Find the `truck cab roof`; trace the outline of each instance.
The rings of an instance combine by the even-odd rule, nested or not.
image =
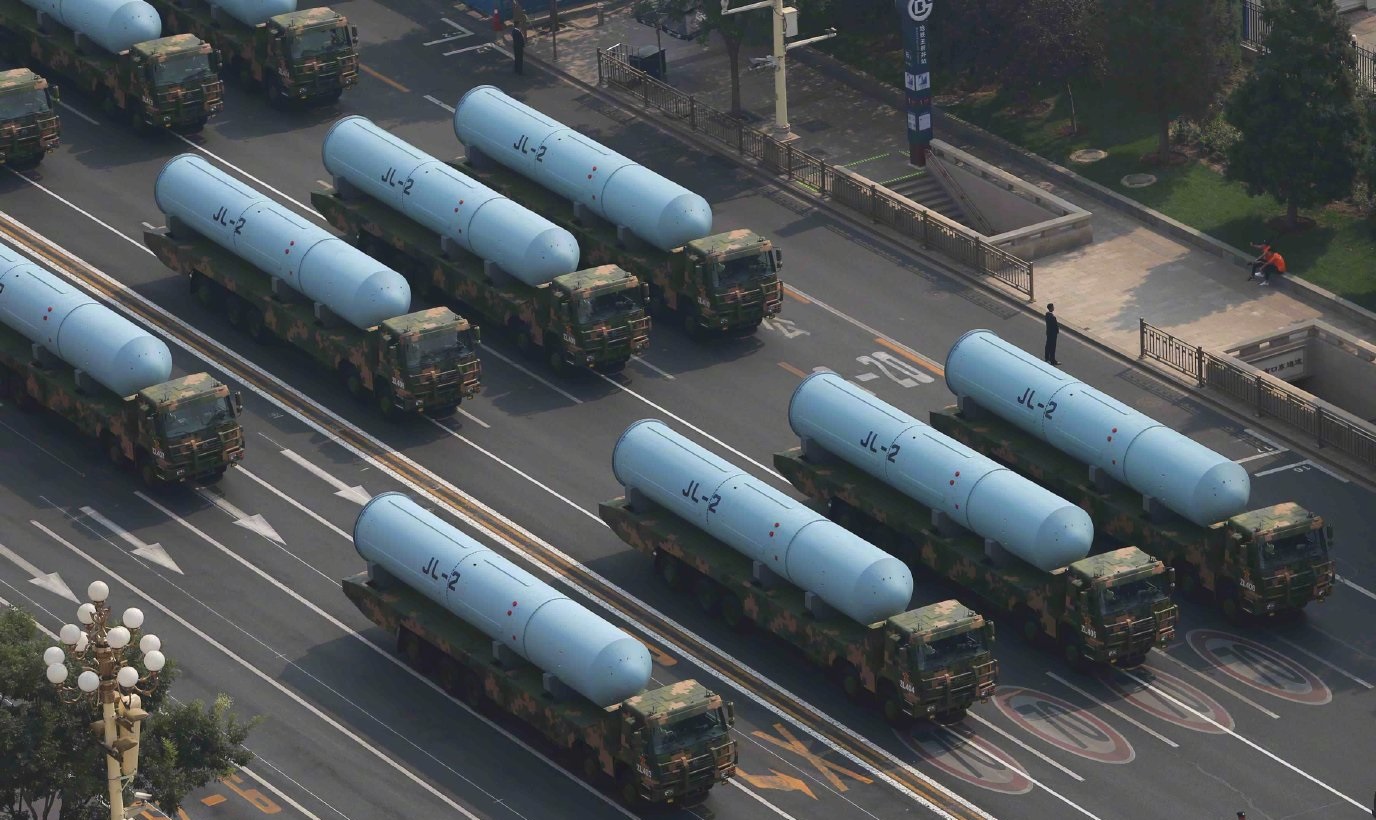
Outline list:
[[[603,265],[558,276],[551,282],[560,290],[577,299],[586,299],[603,290],[622,290],[637,284],[637,277],[616,265]]]
[[[33,89],[36,83],[44,79],[27,68],[17,68],[0,72],[0,93],[18,89]]]
[[[886,622],[901,631],[909,641],[914,635],[927,643],[952,635],[980,628],[986,623],[983,616],[956,600],[950,599],[893,616]]]
[[[720,254],[758,247],[762,248],[770,244],[768,239],[748,229],[738,229],[694,240],[687,244],[689,251],[695,256],[706,258],[716,254]]]
[[[1314,513],[1293,502],[1285,502],[1261,509],[1245,512],[1229,518],[1227,523],[1249,541],[1279,531],[1293,529],[1297,524],[1315,528],[1321,526],[1321,519]]]
[[[144,59],[150,59],[162,56],[178,54],[200,50],[204,43],[199,38],[192,34],[178,34],[142,42],[131,46],[130,51]]]
[[[208,389],[213,387],[215,396],[229,396],[229,388],[204,372],[178,378],[156,385],[145,388],[137,394],[142,400],[155,407],[174,408],[179,401],[203,395]]]
[[[300,31],[324,25],[336,25],[342,19],[341,15],[329,8],[319,7],[280,14],[269,18],[270,22],[274,27],[287,31]]]
[[[382,330],[399,339],[404,339],[409,336],[416,336],[425,332],[457,324],[459,332],[468,328],[468,322],[446,307],[435,307],[388,319],[381,323]]]
[[[1100,580],[1128,575],[1148,575],[1159,566],[1159,561],[1136,547],[1129,546],[1084,558],[1070,564],[1070,569],[1074,576],[1083,579],[1090,586],[1101,585]]]
[[[629,709],[642,719],[646,727],[666,725],[672,718],[685,710],[704,711],[721,707],[723,702],[720,696],[712,693],[695,680],[685,680],[642,693],[626,700],[618,707]]]

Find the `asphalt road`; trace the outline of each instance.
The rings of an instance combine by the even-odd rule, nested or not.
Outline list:
[[[1240,632],[1207,608],[1184,604],[1180,641],[1141,674],[1084,679],[1008,634],[1000,642],[1001,694],[955,729],[893,733],[871,710],[847,702],[797,656],[764,636],[733,634],[655,584],[648,560],[624,547],[595,518],[596,503],[621,493],[608,467],[615,438],[636,418],[659,417],[729,460],[784,487],[768,469],[771,452],[796,444],[784,414],[800,375],[825,366],[919,416],[951,402],[939,370],[949,344],[968,328],[987,327],[1032,350],[1041,345],[1041,323],[902,250],[741,171],[727,161],[686,148],[618,107],[536,71],[515,79],[505,58],[493,51],[457,51],[486,37],[478,23],[436,3],[337,3],[362,30],[370,75],[333,110],[290,117],[231,86],[225,113],[194,146],[176,139],[142,140],[110,121],[63,114],[64,145],[35,175],[0,179],[0,208],[367,433],[702,638],[845,727],[840,752],[774,712],[777,694],[723,680],[688,655],[661,644],[655,680],[697,677],[736,701],[743,776],[694,811],[703,816],[895,816],[923,810],[911,781],[885,779],[904,762],[995,817],[1051,818],[1267,817],[1356,817],[1373,784],[1376,741],[1351,727],[1369,725],[1376,647],[1370,628],[1376,572],[1362,533],[1370,493],[1097,350],[1063,338],[1059,355],[1067,370],[1234,459],[1247,459],[1257,505],[1293,499],[1323,514],[1337,529],[1339,573],[1351,583],[1297,622]],[[709,197],[720,229],[748,226],[779,241],[791,290],[782,316],[748,340],[698,345],[668,325],[654,329],[651,350],[620,377],[559,380],[518,356],[499,332],[484,334],[485,392],[451,420],[396,428],[350,402],[333,380],[289,349],[256,347],[190,301],[180,281],[141,249],[141,231],[163,224],[150,194],[159,167],[178,151],[199,150],[286,205],[300,205],[326,178],[318,153],[323,134],[338,116],[360,112],[439,157],[459,154],[446,109],[464,90],[488,81]],[[482,817],[613,817],[619,810],[544,760],[534,738],[523,746],[390,660],[390,643],[342,598],[337,580],[362,568],[347,538],[358,508],[338,487],[417,491],[384,462],[362,459],[257,394],[246,390],[249,458],[214,491],[148,497],[52,420],[2,411],[4,545],[44,572],[60,572],[78,593],[98,575],[111,582],[116,602],[142,607],[184,669],[179,698],[230,692],[243,713],[268,716],[250,741],[260,760],[249,767],[311,816],[382,817],[472,812]],[[42,607],[44,624],[55,630],[74,604],[32,585],[20,564],[0,560],[1,598]],[[102,519],[166,550],[180,571],[142,557]],[[888,766],[868,768],[853,757],[857,748],[881,749]],[[959,594],[923,581],[914,604]],[[277,537],[234,522],[261,514]],[[71,93],[65,102],[89,116],[97,107]],[[199,371],[207,365],[179,353],[178,366]]]

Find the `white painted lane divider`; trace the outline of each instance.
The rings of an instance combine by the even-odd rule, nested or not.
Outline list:
[[[1277,634],[1275,638],[1308,657],[1340,674],[1367,689],[1373,689],[1373,685],[1339,667],[1330,661]]]
[[[122,540],[134,547],[132,554],[150,561],[179,574],[185,574],[163,547],[159,543],[147,544],[89,506],[83,506],[79,510],[89,518],[109,530]]]
[[[456,108],[428,94],[423,96],[424,99],[440,107],[450,113],[454,113]]]
[[[248,515],[217,492],[206,487],[197,487],[196,492],[212,504],[228,514],[233,519],[235,524],[259,535],[283,547],[286,543],[261,514]]]
[[[1273,719],[1279,719],[1279,715],[1267,709],[1239,692],[1192,667],[1167,653],[1158,649],[1152,649],[1152,657],[1162,657],[1177,665],[1184,670],[1211,684],[1264,714]]]
[[[1097,704],[1116,716],[1166,744],[1172,748],[1179,748],[1178,744],[1133,718],[1125,714],[1120,710],[1100,698],[1093,695],[1084,689],[1073,684],[1059,675],[1048,671],[1046,675]]]
[[[0,555],[6,558],[31,576],[28,582],[75,603],[79,603],[77,598],[58,573],[44,573],[37,567],[4,545],[0,543]]]
[[[95,126],[99,126],[100,122],[94,118],[82,112],[63,101],[58,101],[58,105],[90,124]]]
[[[1335,574],[1336,580],[1348,587],[1373,600],[1376,600],[1376,592],[1373,592],[1343,576]]]
[[[194,150],[205,155],[213,161],[235,172],[258,185],[263,189],[274,193],[281,199],[291,203],[299,209],[321,221],[328,223],[321,214],[312,207],[301,202],[230,162],[222,157],[204,148],[181,134],[173,134],[180,140]]]
[[[350,486],[302,456],[289,449],[284,449],[280,452],[286,457],[336,489],[335,495],[362,506],[367,504],[372,497],[361,485]]]
[[[327,520],[311,509],[274,486],[270,483],[245,468],[240,464],[236,464],[234,468],[250,479],[310,517],[323,526],[352,543],[352,535]]]

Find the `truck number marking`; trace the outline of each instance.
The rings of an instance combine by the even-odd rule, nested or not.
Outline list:
[[[1027,388],[1022,396],[1017,399],[1017,403],[1034,412],[1039,409],[1043,410],[1043,415],[1045,419],[1051,419],[1057,407],[1056,401],[1046,402],[1036,402],[1034,405],[1035,391],[1031,388]]]
[[[236,220],[229,219],[227,213],[227,207],[223,206],[212,216],[212,221],[227,227],[233,227],[233,231],[234,235],[240,235],[246,223],[246,218],[241,217]]]
[[[910,388],[934,382],[933,378],[906,361],[885,351],[875,351],[869,355],[857,357],[856,362],[877,368],[888,379],[905,388]],[[856,381],[868,381],[874,378],[873,374],[862,374],[856,377]]]
[[[795,753],[813,765],[819,773],[826,777],[837,791],[844,792],[848,790],[847,784],[841,780],[840,774],[863,784],[872,784],[873,780],[814,753],[794,736],[784,724],[776,722],[773,726],[779,737],[760,730],[755,730],[751,733],[756,737],[777,747]]]
[[[874,431],[870,431],[864,439],[860,442],[860,446],[872,453],[882,452],[886,453],[886,460],[891,463],[894,463],[898,454],[901,449],[901,445],[895,444],[890,446],[882,445],[876,449],[877,435]]]
[[[529,145],[529,138],[525,135],[521,135],[513,145],[513,149],[519,151],[523,154],[534,153],[537,162],[542,162],[545,154],[547,150],[547,146],[540,146],[532,148]]]
[[[400,182],[396,179],[396,169],[390,166],[385,173],[380,178],[381,181],[387,184],[391,187],[401,187],[403,195],[409,196],[415,180],[412,177]]]

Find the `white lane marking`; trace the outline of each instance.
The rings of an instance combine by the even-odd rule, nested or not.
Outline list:
[[[1014,762],[1013,768],[1033,784],[1066,804],[1092,820],[1099,820],[1098,817],[1065,796],[1047,786],[1028,772],[1023,766]],[[984,741],[977,736],[966,738],[947,726],[941,726],[943,730],[954,738],[968,742],[977,747],[983,749],[985,754],[994,756],[989,750],[992,746],[986,746]],[[1053,761],[1049,761],[1054,765],[1068,772]],[[1002,732],[991,724],[986,724],[995,730]]]
[[[1362,586],[1357,584],[1345,577],[1335,574],[1335,578],[1341,583],[1353,589],[1371,599],[1376,601],[1376,594]]]
[[[237,173],[276,195],[283,200],[291,203],[299,209],[328,224],[322,215],[312,207],[293,198],[243,169],[192,141],[180,134],[173,134],[180,140],[217,163]]]
[[[428,94],[423,96],[424,99],[444,109],[450,113],[454,113],[456,109],[444,102]]]
[[[1153,649],[1154,656],[1160,656],[1174,663],[1184,670],[1228,693],[1242,702],[1256,709],[1272,719],[1279,719],[1279,715],[1269,710],[1223,683],[1183,662],[1165,652],[1158,649]]]
[[[92,125],[99,126],[100,122],[94,118],[82,112],[63,101],[58,101],[58,105]]]
[[[551,390],[558,393],[576,404],[581,404],[585,402],[575,396],[506,356],[499,353],[489,346],[484,346],[482,355],[485,357],[490,355],[510,366]]]
[[[173,571],[179,574],[184,574],[175,561],[159,543],[147,544],[89,506],[82,506],[80,511],[115,534],[119,538],[134,547],[132,554],[146,559]]]
[[[451,56],[474,51],[481,52],[485,50],[500,50],[495,43],[484,43],[476,45],[461,48],[441,53],[444,56]]]
[[[237,770],[244,773],[311,820],[321,820],[318,816],[306,809],[296,800],[252,770],[247,767],[243,767]],[[292,778],[268,760],[254,751],[255,762],[260,762],[269,767],[280,776],[310,796],[336,813],[348,820],[346,815]],[[244,748],[253,751],[245,745]]]
[[[1084,782],[1084,778],[1069,769],[1040,751],[1032,747],[1008,732],[984,718],[972,712],[966,716],[985,726],[1034,756],[1078,782]]]
[[[0,555],[6,558],[31,576],[28,580],[32,584],[74,603],[80,603],[70,588],[57,572],[46,573],[4,545],[0,543]]]
[[[1178,744],[1135,719],[1108,703],[1072,683],[1055,673],[1049,671],[1044,673],[1049,677],[1094,702],[1119,718],[1161,741],[1172,748],[1179,748]]]
[[[483,421],[461,407],[457,408],[457,412],[485,429],[491,429],[491,425]]]
[[[0,420],[0,425],[9,430],[15,435],[27,442],[50,458],[66,467],[80,477],[85,478],[86,474],[66,462],[44,447],[4,422]]]
[[[127,235],[53,191],[37,182],[11,169],[12,174],[22,180],[96,223],[150,256],[156,257],[155,252],[145,246],[142,242]],[[27,227],[3,213],[6,222],[27,229]]]
[[[464,26],[446,17],[440,17],[441,21],[453,28],[467,35],[473,35],[472,31]]]
[[[800,290],[791,284],[787,284],[785,287],[833,315],[875,337],[881,338],[926,363],[937,372],[943,372],[945,368],[942,364],[919,352],[885,333],[879,331],[859,320]]]
[[[768,475],[778,480],[791,489],[792,485],[788,483],[784,477],[766,465],[756,460],[660,405],[602,373],[595,373],[604,381],[661,413],[713,443],[755,466]]]
[[[457,33],[459,34],[448,35],[434,40],[423,42],[421,46],[427,47],[443,43],[450,42],[468,37],[472,33]]]
[[[239,464],[234,467],[241,473],[299,510],[342,537],[352,542],[353,540],[351,535],[327,520],[314,511]]]
[[[335,495],[360,505],[366,505],[373,496],[360,485],[350,486],[327,471],[311,462],[302,456],[289,449],[282,449],[281,454],[336,489]]]
[[[194,529],[190,524],[167,508],[141,491],[135,491],[134,495],[148,504],[194,533],[199,534],[198,530]],[[330,586],[337,586],[339,580],[320,570],[313,565],[279,543],[277,546],[280,551],[323,578]]]
[[[549,567],[528,549],[514,543],[435,495],[431,487],[443,488],[475,508],[481,509],[543,553],[580,568],[602,587],[619,595],[667,624],[688,644],[758,682],[777,696],[859,746],[868,748],[888,765],[904,772],[965,810],[985,820],[993,820],[991,815],[882,747],[877,747],[847,726],[615,584],[404,454],[395,453],[395,457],[422,477],[426,484],[419,484],[339,437],[335,432],[269,396],[260,394],[284,413],[445,511],[529,564],[549,573]],[[165,339],[217,370],[224,369],[220,361],[231,361],[244,372],[278,389],[327,419],[332,427],[347,428],[376,450],[391,450],[382,441],[353,425],[314,400],[46,237],[38,234],[0,210],[0,221],[86,272],[160,320],[162,324],[145,323]],[[892,788],[902,796],[948,820],[955,818],[916,790],[905,787],[883,769],[866,762],[809,726],[791,717],[750,688],[712,672],[692,655],[685,658],[741,695]],[[673,644],[670,640],[621,613],[599,595],[566,578],[565,586],[628,627],[665,646]],[[214,361],[177,334],[164,328],[164,324],[197,341],[221,357]],[[123,303],[111,303],[112,308],[135,320],[144,321]],[[64,272],[73,282],[76,275]]]
[[[1307,780],[1366,813],[1367,809],[1363,804],[1338,791],[1324,782],[1309,774],[1233,730],[1220,724],[1211,717],[1197,710],[1166,692],[1126,670],[1120,670],[1122,674],[1126,675],[1164,699],[1168,700],[1178,707],[1191,713],[1229,735]]]
[[[1233,460],[1238,464],[1245,464],[1250,462],[1256,460],[1272,457],[1288,451],[1269,451]]]
[[[1328,660],[1314,653],[1298,644],[1279,635],[1274,635],[1275,638],[1319,663],[1346,677],[1356,683],[1367,689],[1374,689],[1373,685],[1350,673]]]
[[[169,608],[39,522],[31,520],[31,524],[154,607],[209,645],[215,648],[245,669],[334,729],[469,820],[481,819],[432,786],[425,780],[383,753],[375,742],[368,741],[323,712],[300,695],[285,686]],[[343,699],[365,716],[371,713],[341,695]],[[403,736],[393,730],[394,734],[405,740]]]
[[[645,367],[669,380],[675,380],[675,376],[663,370],[652,364],[639,355],[632,355],[631,359]]]
[[[60,639],[58,634],[49,629],[35,618],[35,624],[38,629],[55,641],[59,641]],[[11,603],[3,597],[0,597],[0,607],[9,608],[16,605]],[[61,619],[55,617],[49,610],[43,609],[47,614],[55,620],[60,621]],[[11,586],[7,582],[5,586]],[[1,579],[0,583],[4,583]]]
[[[199,486],[194,489],[198,494],[233,518],[235,524],[281,546],[285,546],[285,541],[261,514],[248,515],[217,492],[207,487]]]
[[[1254,477],[1260,477],[1301,467],[1315,469],[1343,483],[1350,483],[1348,479],[1328,468],[1311,460],[1306,459],[1298,462],[1258,472],[1253,474]]]
[[[1273,448],[1274,453],[1279,453],[1288,452],[1289,448],[1283,446],[1267,436],[1260,432],[1249,428],[1244,428],[1243,433],[1250,437],[1260,441],[1265,444]]]
[[[771,803],[763,797],[740,783],[738,779],[733,779],[727,781],[728,784],[738,789],[754,800],[760,803],[776,815],[787,820],[797,820],[793,816],[785,812],[780,808]]]

